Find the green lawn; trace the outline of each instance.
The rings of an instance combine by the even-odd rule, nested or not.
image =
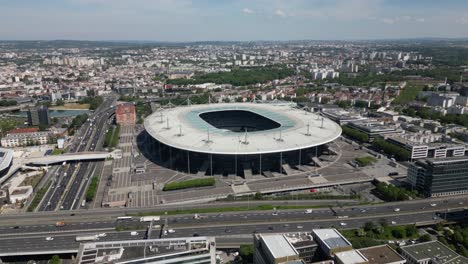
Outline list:
[[[401,91],[399,96],[393,101],[393,104],[402,105],[404,105],[416,99],[419,92],[420,92],[424,89],[423,85],[415,84],[411,83],[407,83],[406,87]]]
[[[60,155],[64,153],[64,150],[62,149],[54,149],[51,154],[52,155]]]
[[[33,212],[35,209],[37,207],[44,196],[49,188],[52,182],[50,180],[45,186],[38,190],[27,210],[29,212]]]
[[[235,212],[248,211],[278,210],[297,209],[302,209],[321,208],[328,207],[328,205],[309,206],[307,205],[302,206],[288,205],[258,205],[256,206],[248,206],[228,207],[208,208],[186,209],[181,209],[177,210],[167,211],[167,215],[190,214],[213,213]],[[135,214],[131,214],[129,215],[142,216],[149,216],[166,215],[166,212],[145,212],[141,213]]]
[[[94,200],[97,191],[99,180],[100,179],[96,176],[94,176],[93,178],[92,176],[91,182],[86,192],[86,201],[89,202]]]
[[[355,159],[358,164],[362,167],[370,165],[376,162],[377,160],[377,159],[371,156],[363,156],[365,157],[360,157]]]
[[[417,229],[414,225],[393,225],[391,226],[386,223],[385,219],[382,219],[380,223],[374,222],[369,222],[365,224],[364,228],[347,230],[341,230],[342,235],[346,237],[353,245],[356,248],[360,248],[384,244],[388,243],[389,240],[395,241],[409,239],[419,239],[419,233]]]
[[[171,182],[164,185],[163,191],[167,191],[183,189],[208,186],[213,186],[215,185],[215,181],[214,177],[204,177],[206,178],[195,179],[183,181],[175,182]]]

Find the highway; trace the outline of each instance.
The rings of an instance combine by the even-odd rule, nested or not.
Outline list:
[[[468,197],[457,197],[457,199],[435,199],[430,201],[422,200],[403,203],[382,204],[325,208],[313,209],[311,214],[305,214],[305,209],[285,210],[272,210],[214,213],[200,214],[201,219],[194,219],[194,215],[164,215],[163,210],[161,219],[171,226],[192,226],[197,225],[251,223],[282,221],[298,221],[332,219],[342,219],[366,216],[403,215],[417,213],[427,213],[444,212],[448,209],[461,209],[468,205]],[[125,210],[108,210],[104,209],[84,211],[78,211],[72,214],[56,213],[45,215],[40,214],[4,215],[0,217],[0,237],[12,234],[31,234],[55,232],[67,232],[79,230],[108,229],[114,229],[117,225],[132,226],[140,225],[138,217],[134,217],[131,221],[115,222],[116,217],[131,213],[157,211],[151,208],[130,211]],[[55,221],[66,221],[66,225],[62,227],[55,227]],[[212,207],[221,206],[212,203]],[[191,205],[193,209],[197,205]]]
[[[53,168],[58,170],[57,174],[51,176],[55,178],[53,184],[44,197],[38,209],[40,211],[69,210],[78,209],[82,198],[89,183],[90,175],[94,170],[95,164],[88,162],[71,162],[61,166],[54,166]],[[83,125],[77,132],[75,136],[75,142],[69,147],[69,152],[73,152],[94,151],[100,147],[100,143],[108,121],[114,110],[111,106],[115,100],[115,97],[106,97],[103,103],[99,108]]]
[[[225,223],[200,225],[178,226],[169,225],[167,228],[175,229],[175,233],[169,234],[163,237],[209,236],[228,239],[230,237],[236,238],[240,235],[250,235],[254,233],[297,232],[309,232],[315,228],[337,227],[338,228],[354,228],[363,226],[365,222],[372,221],[378,221],[383,218],[390,224],[395,221],[398,224],[414,224],[418,222],[431,221],[434,216],[434,212],[416,212],[412,211],[405,214],[392,213],[381,215],[371,215],[359,216],[346,219],[342,219],[302,220],[296,220],[285,218],[279,218],[278,220],[270,222],[260,222],[248,224],[244,223],[229,224]],[[129,231],[122,231],[118,232],[113,229],[89,230],[85,230],[66,233],[50,234],[36,234],[24,235],[18,234],[0,237],[0,256],[19,254],[20,255],[30,254],[45,251],[57,251],[64,250],[70,252],[76,252],[78,248],[78,244],[75,240],[76,235],[106,233],[106,237],[99,238],[100,241],[127,240],[132,239],[143,239],[146,235],[145,226],[140,227],[136,236],[132,236]],[[152,231],[151,238],[159,238],[161,233],[159,228]],[[53,237],[52,242],[44,239],[49,236]],[[81,226],[88,226],[85,222]]]

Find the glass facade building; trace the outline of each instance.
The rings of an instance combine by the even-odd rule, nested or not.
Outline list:
[[[464,156],[465,157],[454,157],[438,159],[423,159],[411,164],[408,169],[408,179],[411,185],[420,193],[427,197],[434,197],[465,194],[468,193],[468,157]]]

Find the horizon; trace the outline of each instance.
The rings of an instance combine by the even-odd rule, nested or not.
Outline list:
[[[48,40],[131,41],[188,42],[213,41],[288,41],[311,40],[375,40],[421,38],[468,38],[468,15],[464,10],[468,10],[468,2],[460,0],[439,1],[433,0],[416,0],[412,1],[396,0],[309,0],[274,1],[260,0],[247,1],[207,0],[137,0],[133,1],[123,0],[51,0],[35,1],[31,0],[17,1],[0,0],[4,23],[0,23],[0,35],[2,40]]]

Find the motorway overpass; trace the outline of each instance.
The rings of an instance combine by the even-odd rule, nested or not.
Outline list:
[[[61,163],[65,162],[76,161],[102,160],[104,159],[111,158],[118,159],[122,157],[122,154],[120,150],[115,150],[112,152],[84,152],[70,153],[59,155],[53,155],[35,158],[28,159],[26,163],[30,165],[48,165]]]

